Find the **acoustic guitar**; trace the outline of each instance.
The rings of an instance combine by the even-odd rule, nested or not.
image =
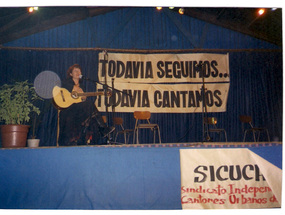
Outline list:
[[[91,92],[79,93],[75,91],[73,91],[70,93],[67,89],[58,87],[59,86],[55,86],[52,91],[53,99],[56,105],[61,108],[66,108],[70,106],[75,103],[79,103],[83,101],[82,98],[84,96],[101,96],[106,94],[102,91],[103,92]],[[110,96],[110,92],[109,93],[108,91],[107,96]]]

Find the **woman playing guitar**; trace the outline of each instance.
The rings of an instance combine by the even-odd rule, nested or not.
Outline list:
[[[101,115],[93,101],[87,100],[87,96],[81,96],[79,101],[75,103],[71,103],[68,107],[60,111],[60,122],[59,145],[71,146],[69,145],[81,145],[85,144],[91,140],[91,144],[96,144],[100,137],[101,136],[106,136],[115,129],[112,127],[108,127],[103,120]],[[62,87],[70,93],[75,92],[79,94],[84,92],[84,88],[81,78],[82,74],[80,65],[74,63],[67,71],[67,79],[62,82]]]

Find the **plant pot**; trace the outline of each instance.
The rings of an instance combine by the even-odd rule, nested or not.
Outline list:
[[[26,146],[27,136],[29,129],[30,126],[26,125],[1,125],[1,129],[2,147],[5,148],[13,148],[24,147]]]
[[[34,148],[35,147],[39,147],[39,145],[40,139],[29,139],[27,140],[28,146],[29,147]]]

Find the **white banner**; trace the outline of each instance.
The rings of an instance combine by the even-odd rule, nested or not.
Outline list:
[[[226,111],[227,100],[230,82],[228,54],[142,54],[106,53],[103,52],[99,54],[99,67],[98,78],[101,83],[106,83],[110,86],[114,85],[114,88],[119,91],[113,91],[113,97],[109,98],[105,102],[104,97],[97,98],[96,105],[100,111],[105,111],[106,106],[114,106],[116,112],[133,112],[137,110],[145,110],[157,113],[193,113],[202,112],[203,93],[202,92],[203,80],[205,84],[205,102],[208,112],[222,112]],[[97,86],[99,91],[101,86]]]
[[[282,174],[282,170],[265,160],[248,149],[180,149],[181,175],[181,203],[183,209],[233,209],[270,208],[281,207],[281,196]]]
[[[113,91],[112,97],[107,97],[107,102],[103,96],[97,98],[96,105],[99,111],[105,111],[106,104],[110,108],[114,103],[115,111],[118,112],[134,112],[135,110],[148,111],[155,113],[195,113],[202,112],[202,99],[201,84],[145,84],[117,83],[114,87],[120,91]],[[229,85],[224,83],[217,84],[205,84],[206,89],[205,96],[205,102],[208,112],[219,112],[226,111],[226,103],[228,95]],[[98,86],[99,87],[98,91],[102,91],[102,87]]]
[[[229,71],[229,65],[228,54],[202,54],[198,53],[192,54],[136,54],[114,53],[109,53],[107,55],[103,52],[99,54],[99,62],[98,75],[99,81],[104,82],[106,77],[106,81],[111,81],[112,77],[115,81],[115,83],[121,82],[152,83],[170,83],[193,82],[202,82],[202,74],[204,74],[205,82],[230,82]]]

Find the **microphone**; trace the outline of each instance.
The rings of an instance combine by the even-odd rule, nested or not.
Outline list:
[[[79,75],[79,78],[83,80],[88,80],[90,79],[82,75]]]

